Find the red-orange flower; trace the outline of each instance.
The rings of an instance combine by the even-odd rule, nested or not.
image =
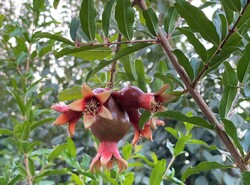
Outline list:
[[[97,114],[107,119],[112,119],[112,115],[108,109],[103,105],[108,99],[110,96],[112,91],[110,90],[105,90],[99,93],[95,93],[85,84],[83,84],[82,87],[82,94],[84,98],[76,101],[70,104],[69,105],[69,109],[74,111],[83,112],[84,116],[84,124],[85,128],[90,128],[92,124],[96,121],[97,117]]]
[[[81,117],[82,116],[82,112],[80,112],[74,111],[69,109],[68,105],[62,104],[56,104],[51,107],[51,108],[57,111],[62,113],[55,121],[53,124],[53,125],[58,126],[68,123],[68,131],[71,137],[73,136],[75,131],[75,127],[77,122]]]

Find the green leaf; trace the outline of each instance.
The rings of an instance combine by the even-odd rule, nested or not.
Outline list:
[[[239,0],[220,0],[224,2],[222,3],[225,4],[231,11],[240,12],[241,8],[241,1]]]
[[[72,40],[75,41],[77,37],[77,31],[80,25],[80,20],[78,18],[74,17],[71,21],[70,26],[70,35]]]
[[[56,10],[60,2],[60,0],[54,0],[53,3],[54,10],[55,8]]]
[[[221,40],[225,39],[228,33],[228,24],[226,18],[224,14],[221,14],[219,15],[220,19],[220,24],[221,36]]]
[[[245,155],[242,147],[239,140],[237,132],[235,125],[231,121],[226,119],[222,119],[223,124],[224,122],[224,127],[226,132],[233,140],[235,144],[241,153],[242,157],[243,156]]]
[[[126,160],[127,160],[132,156],[133,146],[133,145],[129,143],[125,143],[127,144],[123,146],[122,149],[123,158]]]
[[[167,127],[165,128],[166,130],[167,131],[177,139],[179,138],[179,134],[177,130],[171,127]]]
[[[205,161],[200,163],[196,166],[194,167],[188,167],[184,172],[182,175],[182,181],[184,181],[190,176],[195,174],[199,174],[201,172],[211,170],[218,169],[222,169],[233,168],[233,166],[225,165],[220,164],[216,162],[211,162]]]
[[[63,168],[61,169],[47,169],[43,171],[35,177],[37,178],[35,179],[38,179],[42,177],[46,177],[56,175],[56,176],[60,175],[64,175],[69,173],[68,170],[69,169]],[[47,184],[47,183],[48,182],[44,183]]]
[[[197,53],[201,58],[204,61],[206,61],[207,57],[207,52],[205,48],[201,42],[196,37],[193,32],[189,31],[188,29],[182,28],[178,28],[179,31],[186,36],[189,43],[193,45],[194,48]]]
[[[64,90],[57,95],[57,97],[59,101],[74,100],[83,98],[81,91],[81,86],[75,86],[73,87],[72,87],[68,89]]]
[[[178,19],[178,15],[179,16],[177,11],[175,7],[171,6],[167,11],[166,16],[164,22],[164,28],[167,34],[171,34],[174,30],[175,29],[175,25]]]
[[[131,1],[129,0],[117,0],[116,8],[115,13],[115,19],[116,19],[119,30],[128,40],[131,40],[133,36],[133,32],[134,16],[135,16],[134,13],[133,9],[131,6]]]
[[[52,161],[58,157],[61,153],[67,149],[68,145],[68,143],[64,143],[60,145],[59,145],[55,148],[53,149],[51,153],[50,153],[48,157],[48,161]]]
[[[108,1],[104,8],[104,10],[102,16],[102,29],[105,36],[108,37],[109,35],[109,29],[111,17],[111,14],[112,10],[115,0],[112,0]]]
[[[147,10],[143,10],[143,16],[146,22],[146,25],[148,29],[152,35],[156,36],[158,32],[158,19],[155,13],[152,8],[148,8]]]
[[[20,174],[18,174],[14,176],[8,183],[8,185],[12,185],[16,184],[16,182],[22,178],[24,177]],[[1,184],[1,180],[0,182]]]
[[[246,171],[244,171],[243,174],[243,180],[245,185],[248,185],[250,181],[250,172]]]
[[[133,57],[130,55],[128,55],[120,59],[120,61],[123,65],[125,71],[130,81],[134,81],[136,78],[135,69],[134,62],[132,60]]]
[[[249,21],[250,17],[250,6],[249,3],[243,14],[237,25],[237,29],[240,29],[243,25]]]
[[[238,45],[241,41],[242,40],[242,36],[240,35],[238,35],[240,34],[236,32],[232,34],[227,41],[224,46],[225,48],[229,46],[238,46]]]
[[[185,70],[186,71],[188,75],[191,80],[194,78],[194,72],[192,67],[188,59],[183,52],[177,49],[173,51],[172,51],[176,56],[177,57],[180,64],[181,65],[182,65]]]
[[[25,116],[26,108],[26,107],[22,99],[18,94],[18,93],[15,92],[15,90],[12,90],[14,91],[10,91],[12,92],[13,96],[15,99],[19,109],[20,109],[20,110],[23,116],[24,114]]]
[[[104,48],[106,47],[98,46],[83,46],[79,48],[65,48],[59,51],[60,52],[56,52],[54,53],[57,59],[58,58],[59,58],[65,55],[71,55],[75,53],[78,53],[79,56],[79,52],[81,54],[82,52],[91,50],[96,51],[96,49],[100,48]]]
[[[105,67],[109,65],[115,61],[119,60],[119,59],[132,53],[134,53],[139,50],[147,47],[151,45],[153,43],[139,43],[132,46],[128,47],[127,47],[118,51],[115,55],[114,58],[108,61],[103,61],[99,63],[97,67],[96,67],[88,73],[88,74],[85,80],[87,82],[88,80],[91,76],[99,71]]]
[[[133,185],[134,183],[134,177],[135,179],[134,174],[133,172],[130,172],[124,175],[125,177],[125,181],[124,179],[123,185]]]
[[[249,79],[250,75],[249,74],[250,70],[250,42],[245,48],[245,50],[242,57],[241,57],[237,66],[237,72],[238,80],[242,83],[246,82]]]
[[[32,124],[28,121],[24,121],[21,128],[21,132],[20,139],[24,141],[26,141],[29,137],[30,133],[31,129],[30,131],[31,125]]]
[[[183,136],[179,138],[175,145],[174,150],[174,156],[176,157],[182,153],[184,152],[185,144],[191,139],[192,135],[183,135]]]
[[[223,84],[225,88],[228,85],[237,86],[238,82],[236,75],[236,73],[232,67],[231,66],[229,62],[224,62],[225,70],[223,74]]]
[[[156,165],[154,167],[150,176],[150,185],[160,185],[163,177],[164,171],[165,173],[166,164],[166,160],[162,159],[163,160],[158,161]]]
[[[145,92],[147,91],[145,80],[144,64],[143,63],[141,60],[136,60],[135,63],[135,68],[137,76],[137,84],[140,89]]]
[[[28,54],[29,53],[23,52],[19,55],[18,56],[16,61],[18,65],[22,64],[22,63],[26,62]]]
[[[213,43],[214,45],[218,45],[220,41],[220,40],[214,25],[213,24],[200,9],[183,0],[179,0],[175,5],[176,8],[181,17],[183,17],[192,30],[199,32],[203,38],[209,42]]]
[[[228,85],[227,85],[224,90],[222,96],[222,97],[219,108],[219,113],[221,118],[223,118],[227,117],[227,115],[230,110],[237,93],[237,87],[232,86]]]
[[[228,0],[220,0],[222,6],[225,12],[228,24],[229,25],[233,22],[234,18],[234,12],[228,8],[227,3],[226,1]]]
[[[88,50],[79,52],[75,52],[70,54],[71,55],[78,58],[81,58],[85,60],[102,60],[107,57],[112,53],[112,50],[108,47],[103,47],[101,48],[92,49]],[[76,50],[75,48],[74,50]]]
[[[188,122],[197,126],[202,127],[209,129],[213,129],[213,126],[209,124],[206,120],[200,117],[196,117],[196,116],[189,117],[183,114],[179,111],[168,110],[164,112],[159,112],[154,114],[154,116],[160,117],[159,116],[172,118],[180,121],[187,122]]]
[[[5,18],[3,14],[0,14],[0,27],[1,29],[2,25],[4,18]]]
[[[142,114],[139,121],[138,125],[140,129],[143,129],[144,126],[148,121],[151,115],[150,111],[146,110],[142,113]]]
[[[96,14],[97,16],[96,10],[94,4],[94,0],[83,0],[81,6],[80,13],[79,17],[80,17],[81,26],[83,31],[91,41],[95,40],[96,24]]]
[[[68,147],[68,151],[71,156],[75,158],[76,156],[76,149],[74,141],[70,138],[67,139]]]
[[[35,33],[34,38],[47,38],[58,41],[62,42],[66,44],[74,46],[74,43],[73,43],[69,40],[68,39],[61,36],[57,34],[52,34],[48,32],[37,32],[39,33]]]
[[[0,135],[4,135],[8,136],[9,135],[13,135],[13,131],[6,129],[1,128],[0,131]]]

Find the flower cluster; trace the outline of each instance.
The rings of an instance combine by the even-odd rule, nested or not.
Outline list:
[[[85,129],[90,129],[100,142],[100,145],[97,154],[92,161],[90,168],[91,171],[96,172],[100,171],[104,168],[111,169],[116,161],[120,172],[127,168],[127,162],[120,155],[117,146],[118,141],[122,139],[129,130],[130,126],[133,126],[134,130],[134,137],[131,144],[135,145],[141,137],[152,140],[152,128],[154,129],[158,125],[164,125],[164,122],[153,117],[153,113],[166,110],[162,103],[170,102],[177,97],[173,95],[164,92],[170,87],[165,84],[157,93],[145,93],[137,87],[132,86],[124,88],[119,91],[114,91],[104,88],[97,88],[92,90],[85,84],[83,84],[81,91],[83,98],[75,101],[68,105],[60,104],[53,105],[51,108],[61,113],[61,115],[57,118],[53,124],[57,126],[65,124],[68,124],[68,130],[71,137],[74,135],[76,123],[82,116]],[[152,114],[152,118],[146,123],[142,129],[139,128],[139,122],[141,115],[139,109],[149,110]]]

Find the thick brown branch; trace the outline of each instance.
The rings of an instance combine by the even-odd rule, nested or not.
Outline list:
[[[192,82],[191,84],[189,77],[181,65],[180,67],[178,60],[174,54],[172,53],[172,49],[169,43],[169,42],[160,30],[159,31],[159,38],[162,43],[162,46],[170,60],[180,77],[184,83],[188,91],[192,96],[196,103],[200,108],[203,114],[214,127],[217,134],[224,144],[229,152],[230,152],[235,162],[237,167],[242,171],[249,170],[249,168],[245,163],[244,165],[243,157],[236,148],[227,134],[224,130],[224,126],[217,119],[214,114],[210,109],[198,91],[194,88]]]

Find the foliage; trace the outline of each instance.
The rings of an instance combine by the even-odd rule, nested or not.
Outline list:
[[[249,125],[250,75],[250,43],[249,31],[250,25],[250,2],[246,0],[217,0],[201,1],[200,6],[184,0],[169,1],[159,0],[138,1],[122,0],[84,0],[80,3],[74,0],[26,0],[18,4],[13,0],[7,2],[0,2],[0,99],[2,103],[0,107],[0,184],[89,184],[182,184],[224,184],[228,185],[249,183],[250,135]],[[89,164],[96,151],[97,140],[79,123],[74,138],[68,138],[66,128],[51,126],[57,115],[49,107],[57,101],[69,101],[81,98],[80,85],[86,82],[93,88],[110,86],[114,89],[120,89],[126,84],[138,86],[144,91],[155,92],[166,83],[170,85],[170,93],[176,95],[178,99],[168,104],[168,110],[154,114],[165,121],[166,125],[158,128],[154,131],[153,142],[141,141],[136,147],[130,144],[133,136],[129,134],[119,144],[122,156],[128,161],[130,167],[120,174],[117,169],[105,170],[101,173],[94,174],[89,171]],[[150,116],[149,112],[144,112],[140,125],[141,129]],[[164,37],[170,45],[165,45],[161,36],[164,29]],[[208,8],[214,10],[211,17],[206,13]],[[59,15],[60,21],[53,16]],[[22,9],[18,15],[16,9]],[[172,65],[178,60],[178,66]]]

